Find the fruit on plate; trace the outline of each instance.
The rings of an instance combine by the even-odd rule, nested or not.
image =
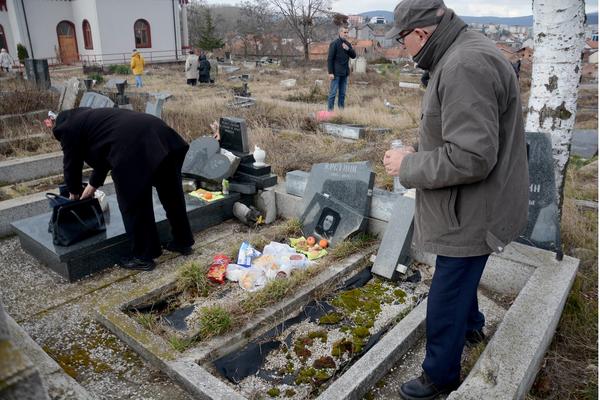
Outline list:
[[[306,241],[309,247],[310,246],[314,246],[316,242],[316,240],[314,236],[309,236],[306,240]]]
[[[209,200],[213,198],[213,197],[212,193],[208,192],[203,195],[204,199]]]
[[[329,244],[327,240],[325,239],[321,239],[319,242],[319,246],[324,249],[328,247]]]

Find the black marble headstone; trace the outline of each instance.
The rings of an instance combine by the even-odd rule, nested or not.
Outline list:
[[[326,239],[333,245],[338,244],[353,234],[364,230],[367,222],[366,217],[344,203],[332,197],[329,197],[320,193],[316,193],[301,217],[302,225],[302,231],[305,236],[313,236]]]
[[[220,181],[225,178],[229,177],[231,164],[230,160],[225,156],[221,154],[219,144],[215,139],[208,137],[202,137],[191,142],[190,146],[183,164],[182,173],[185,176],[200,179],[205,179],[213,181]]]
[[[20,241],[21,247],[30,254],[63,277],[71,282],[112,266],[125,256],[129,255],[130,249],[130,243],[126,235],[116,196],[107,196],[109,207],[109,212],[105,213],[106,225],[106,231],[82,241],[66,247],[53,245],[52,234],[48,232],[48,223],[52,213],[44,214],[17,221],[11,224]],[[192,231],[196,232],[218,224],[233,217],[233,203],[240,201],[248,204],[249,199],[242,199],[239,193],[232,193],[219,200],[208,203],[186,194],[186,209]],[[167,242],[170,237],[170,227],[164,210],[155,192],[153,198],[155,219],[160,237],[162,242]]]
[[[220,144],[222,148],[235,152],[248,153],[249,149],[246,120],[240,118],[222,117],[220,120]]]
[[[529,174],[529,194],[528,223],[525,232],[519,237],[518,241],[528,245],[556,252],[558,256],[562,256],[560,232],[559,209],[558,211],[552,145],[549,134],[534,132],[527,132],[526,134]]]
[[[303,197],[303,209],[307,208],[315,193],[322,193],[334,198],[348,205],[362,215],[368,215],[371,201],[375,175],[372,171],[369,162],[355,162],[351,163],[323,163],[313,165]]]
[[[25,68],[28,81],[35,83],[38,88],[44,90],[49,89],[51,85],[51,82],[49,73],[48,60],[46,59],[25,59]]]

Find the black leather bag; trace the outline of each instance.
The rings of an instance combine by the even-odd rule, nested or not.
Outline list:
[[[52,208],[52,215],[49,224],[49,231],[53,236],[53,244],[61,246],[67,246],[102,232],[106,230],[104,217],[98,200],[94,198],[89,198],[82,200],[72,200],[50,193],[46,194]]]

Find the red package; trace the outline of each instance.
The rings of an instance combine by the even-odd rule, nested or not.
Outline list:
[[[222,254],[219,254],[213,257],[213,262],[209,268],[207,274],[207,278],[211,281],[220,284],[224,284],[226,275],[227,265],[231,263],[230,258]]]

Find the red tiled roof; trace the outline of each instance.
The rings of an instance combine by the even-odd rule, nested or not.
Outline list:
[[[587,38],[586,43],[590,48],[594,49],[598,49],[598,41],[594,41],[590,39],[588,39]]]

